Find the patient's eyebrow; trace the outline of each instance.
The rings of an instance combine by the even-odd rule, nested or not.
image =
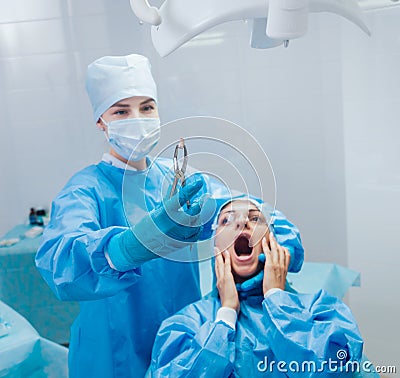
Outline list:
[[[234,213],[237,211],[233,209],[230,210],[228,210],[221,212],[220,216],[221,215],[229,213]],[[251,212],[257,212],[261,213],[262,212],[258,209],[250,209],[248,210],[249,214]]]

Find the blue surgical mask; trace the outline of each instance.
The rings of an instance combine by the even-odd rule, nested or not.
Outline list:
[[[100,116],[100,118],[108,128],[108,141],[113,149],[121,156],[127,160],[139,161],[147,155],[158,143],[160,136],[160,122],[159,118],[131,118],[113,121],[107,123]]]

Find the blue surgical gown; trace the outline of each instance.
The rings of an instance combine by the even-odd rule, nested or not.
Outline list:
[[[156,333],[162,321],[187,305],[200,299],[199,271],[197,263],[176,262],[159,258],[147,262],[140,267],[126,272],[118,272],[110,267],[105,257],[105,251],[110,238],[128,228],[126,210],[130,220],[138,219],[161,203],[162,197],[160,183],[170,172],[172,160],[156,159],[151,168],[143,171],[126,171],[124,183],[129,179],[129,186],[123,185],[124,170],[105,162],[90,166],[74,175],[53,202],[51,220],[43,235],[43,242],[37,253],[36,266],[60,300],[80,301],[80,312],[71,329],[69,360],[70,377],[77,377],[143,377],[150,363],[152,347]],[[282,243],[302,255],[303,251],[297,229],[280,215],[279,226],[275,228],[278,238],[282,232]],[[207,193],[218,193],[218,184],[207,180]],[[122,193],[123,188],[129,190],[129,206],[123,206]]]
[[[326,377],[330,376],[349,377],[353,376],[351,368],[346,374],[345,366],[347,361],[361,361],[363,343],[356,323],[348,307],[338,299],[321,290],[315,294],[299,294],[286,291],[278,291],[264,299],[261,288],[239,293],[240,301],[240,310],[235,330],[222,321],[215,321],[217,312],[221,305],[218,296],[215,292],[195,303],[188,306],[162,323],[154,345],[151,368],[148,374],[152,377],[194,377],[198,378],[257,377]]]

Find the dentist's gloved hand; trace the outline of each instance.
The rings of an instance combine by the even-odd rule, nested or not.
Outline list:
[[[142,219],[133,227],[111,238],[106,253],[111,266],[119,271],[126,271],[139,266],[147,261],[158,257],[167,255],[186,246],[190,243],[194,243],[199,239],[202,229],[201,220],[205,215],[201,213],[203,202],[202,197],[192,202],[192,199],[204,185],[204,180],[200,175],[187,177],[185,187],[181,187],[175,195],[169,199],[164,199],[161,204]],[[188,209],[185,204],[189,200],[191,205]]]

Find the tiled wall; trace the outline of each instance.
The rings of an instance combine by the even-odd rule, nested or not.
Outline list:
[[[397,365],[397,375],[387,375],[400,377],[400,357],[396,343],[400,336],[398,321],[400,313],[399,297],[397,280],[400,263],[400,248],[398,244],[400,203],[400,7],[368,13],[368,18],[373,34],[370,39],[364,39],[355,34],[350,34],[347,24],[342,27],[342,44],[344,137],[346,178],[346,197],[348,241],[348,261],[350,266],[362,272],[362,288],[351,292],[350,303],[366,338],[371,341],[366,347],[375,362],[384,365]]]
[[[128,1],[35,0],[29,1],[16,0],[12,2],[0,2],[0,127],[1,131],[0,146],[1,151],[0,168],[1,191],[0,202],[1,213],[0,222],[0,235],[16,224],[26,221],[30,206],[49,206],[51,199],[75,171],[90,163],[98,161],[106,147],[103,136],[96,128],[92,119],[90,107],[84,88],[84,77],[87,64],[104,54],[124,54],[134,50],[143,52],[143,30],[133,16]]]
[[[400,8],[370,13],[367,17],[374,34],[370,39],[353,25],[335,15],[311,14],[308,36],[292,42],[288,49],[280,48],[262,51],[249,48],[249,25],[242,21],[219,26],[162,60],[152,47],[147,25],[140,26],[131,11],[128,0],[14,0],[0,4],[0,194],[0,234],[25,220],[30,206],[48,206],[52,198],[74,172],[85,165],[97,162],[106,148],[103,135],[95,129],[83,81],[87,64],[99,56],[110,54],[143,53],[150,57],[159,87],[160,110],[163,122],[191,115],[210,115],[234,121],[254,135],[268,154],[277,179],[277,206],[301,228],[308,260],[336,262],[362,271],[363,287],[351,291],[351,303],[367,341],[367,352],[374,361],[383,363],[396,357],[393,332],[399,332],[394,320],[398,318],[399,306],[393,298],[398,298],[393,277],[398,264],[397,217],[399,210],[399,100]]]

